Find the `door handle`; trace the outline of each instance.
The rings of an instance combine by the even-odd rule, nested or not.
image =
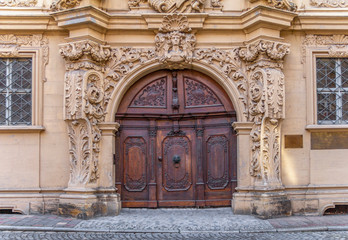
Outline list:
[[[162,160],[162,157],[160,156],[159,155],[158,159],[161,163]]]

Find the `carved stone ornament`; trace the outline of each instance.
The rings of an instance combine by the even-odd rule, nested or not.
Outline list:
[[[45,68],[47,65],[49,60],[49,56],[48,37],[41,35],[43,34],[23,35],[5,34],[0,36],[0,57],[19,57],[19,52],[28,48],[34,48],[32,47],[39,48],[42,52],[42,63],[44,67],[42,69],[44,77],[45,75]]]
[[[297,9],[297,5],[290,0],[267,0],[269,5],[276,8],[284,10],[292,11],[296,11]]]
[[[58,11],[70,9],[75,7],[79,5],[82,0],[56,0],[51,4],[50,9],[53,11]]]
[[[87,40],[82,40],[84,41],[75,42],[73,43],[63,44],[60,49],[60,53],[64,58],[64,59],[68,61],[75,62],[79,60],[83,57],[86,57],[97,63],[104,63],[109,60],[109,59],[111,55],[110,47],[108,46],[98,44],[98,43]]]
[[[305,63],[306,55],[306,51],[308,47],[323,47],[327,49],[328,51],[328,56],[331,57],[348,57],[348,35],[307,35],[303,38],[302,45],[302,63]]]
[[[36,0],[0,0],[0,7],[4,6],[7,7],[32,7],[36,6],[36,5],[38,1]]]
[[[104,121],[108,103],[118,83],[132,71],[157,62],[163,64],[164,69],[176,66],[190,67],[193,62],[204,64],[221,73],[226,80],[234,83],[239,93],[239,98],[244,107],[244,119],[255,123],[250,135],[251,146],[250,165],[250,174],[265,186],[280,186],[279,167],[279,123],[284,117],[284,76],[282,70],[282,62],[285,55],[289,53],[289,45],[283,43],[263,40],[241,47],[230,49],[195,49],[193,43],[184,50],[182,41],[194,39],[190,29],[185,18],[179,15],[170,15],[165,18],[159,33],[156,37],[156,48],[111,48],[89,41],[84,41],[62,45],[60,52],[67,61],[65,84],[65,117],[71,129],[82,123],[89,137],[88,153],[78,152],[79,156],[71,149],[71,158],[72,166],[76,166],[76,159],[90,165],[88,172],[84,171],[88,178],[78,178],[70,183],[86,184],[95,181],[98,177],[97,169],[100,144],[100,131],[97,125]],[[178,45],[175,38],[172,42],[171,37],[173,32],[184,35]],[[83,144],[80,133],[78,143]],[[167,47],[160,49],[159,44]],[[271,163],[269,159],[276,161]],[[212,100],[212,104],[217,104]]]
[[[98,166],[100,146],[101,134],[98,124],[104,121],[106,112],[105,111],[107,105],[110,97],[107,93],[107,89],[109,86],[109,81],[103,77],[103,72],[104,66],[111,56],[111,51],[109,47],[90,41],[86,40],[72,43],[63,44],[60,49],[61,54],[67,62],[66,64],[65,85],[65,118],[68,124],[68,128],[70,141],[70,153],[71,173],[69,185],[74,187],[96,182],[98,178]]]
[[[203,12],[205,3],[205,0],[128,0],[128,3],[130,7],[139,7],[140,3],[147,3],[156,11],[162,13],[199,13]]]
[[[219,8],[223,6],[221,0],[211,0],[211,6],[215,8]]]
[[[196,37],[190,32],[192,31],[188,24],[187,18],[186,16],[174,14],[175,15],[169,15],[164,17],[163,22],[158,34],[155,36],[156,52],[158,53],[160,62],[168,64],[170,69],[175,69],[184,68],[184,64],[190,64],[192,61],[194,48],[196,43]]]
[[[348,7],[348,1],[346,0],[311,0],[310,3],[311,5],[319,7],[336,8],[343,8]]]

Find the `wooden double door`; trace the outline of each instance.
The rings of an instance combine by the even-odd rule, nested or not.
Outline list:
[[[116,154],[115,158],[116,170],[116,186],[121,195],[122,207],[182,207],[227,206],[231,204],[232,194],[237,184],[236,167],[236,136],[230,125],[235,119],[235,112],[231,103],[223,89],[207,76],[191,70],[183,71],[159,71],[151,74],[138,81],[125,95],[116,114],[116,119],[121,125],[116,137]]]

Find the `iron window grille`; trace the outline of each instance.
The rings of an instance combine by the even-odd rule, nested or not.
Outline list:
[[[0,58],[0,125],[31,125],[32,121],[32,58]]]
[[[317,116],[318,124],[348,124],[348,58],[317,58],[316,61],[317,97]]]

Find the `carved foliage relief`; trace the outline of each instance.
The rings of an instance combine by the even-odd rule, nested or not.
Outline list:
[[[110,57],[111,53],[110,48],[90,41],[79,41],[81,42],[70,43],[62,45],[60,49],[60,53],[67,61],[66,67],[65,84],[65,119],[67,120],[70,139],[70,150],[71,174],[69,186],[79,186],[96,182],[98,178],[98,165],[100,148],[101,132],[97,124],[103,122],[105,117],[105,108],[109,100],[109,95],[107,95],[106,90],[109,86],[109,82],[103,78],[103,67]],[[77,148],[84,149],[83,151],[77,150]]]
[[[185,78],[184,82],[185,94],[185,106],[189,107],[192,106],[202,106],[221,105],[221,103],[217,96],[211,91],[208,87],[201,83],[191,79]]]
[[[12,7],[32,7],[36,6],[36,5],[38,1],[36,0],[0,0],[0,8],[1,6]]]
[[[147,86],[140,92],[136,95],[135,99],[131,103],[130,107],[143,107],[147,106],[158,107],[166,107],[166,96],[167,98],[166,92],[167,94],[166,87],[166,79],[164,78],[159,80],[158,80],[151,83]]]
[[[243,47],[231,49],[218,49],[214,48],[200,49],[195,48],[195,37],[188,25],[187,19],[183,16],[174,14],[164,18],[162,26],[155,38],[156,48],[112,48],[89,41],[83,41],[62,45],[60,52],[67,61],[66,88],[66,119],[70,122],[79,119],[91,124],[83,126],[89,127],[88,132],[93,140],[89,146],[89,155],[83,155],[79,157],[80,161],[89,162],[92,166],[97,165],[100,140],[100,131],[97,124],[104,120],[108,103],[117,83],[135,69],[145,65],[157,62],[161,63],[163,68],[182,69],[190,66],[194,62],[205,64],[223,74],[227,81],[233,82],[239,93],[239,98],[244,107],[244,118],[255,123],[250,136],[252,148],[251,153],[250,174],[262,180],[267,184],[274,179],[271,175],[276,176],[277,166],[266,159],[266,153],[273,156],[278,156],[279,148],[274,140],[270,140],[279,128],[279,122],[284,116],[284,76],[282,72],[282,62],[285,55],[289,53],[289,45],[284,43],[261,40]],[[139,93],[132,102],[132,106],[140,106],[148,104],[163,105],[165,97],[161,98],[165,85],[161,80],[150,84],[148,91]],[[197,103],[190,102],[187,98],[187,104],[194,106],[201,104],[219,104],[217,96],[209,95],[209,89],[196,85],[192,82],[188,81],[185,86],[191,94],[204,95],[204,101]],[[156,98],[155,102],[150,100]],[[87,160],[88,156],[92,159]],[[91,178],[87,181],[91,182]]]
[[[348,1],[346,0],[312,0],[310,1],[311,5],[319,7],[336,8],[344,8],[348,6]]]
[[[204,8],[205,0],[128,0],[128,3],[130,7],[139,7],[141,3],[146,3],[152,8],[156,11],[162,13],[193,13],[197,12],[199,13],[203,12]],[[216,3],[217,0],[215,0]]]
[[[79,5],[82,0],[53,0],[55,1],[51,4],[50,9],[54,11],[66,10],[67,9],[73,8]]]

